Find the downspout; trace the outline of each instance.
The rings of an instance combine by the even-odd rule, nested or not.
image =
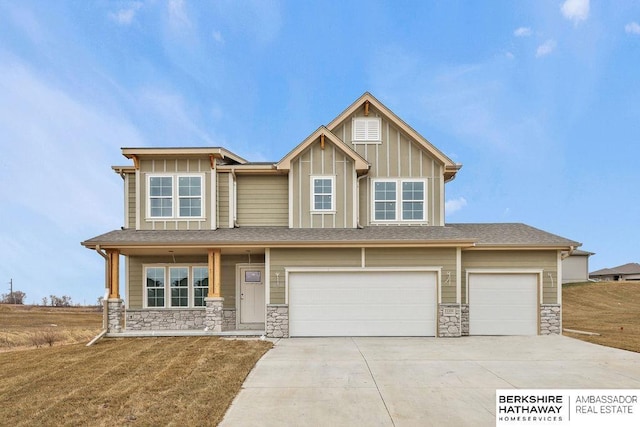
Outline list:
[[[570,246],[570,250],[565,254],[562,254],[561,256],[561,260],[563,260],[567,258],[573,254],[577,248],[576,246]]]
[[[358,229],[362,229],[364,228],[360,223],[360,180],[367,177],[367,175],[363,175],[357,178],[357,180],[356,193],[357,191],[356,200],[356,207],[357,223],[356,225]]]
[[[239,224],[237,222],[237,205],[238,207],[237,198],[237,177],[234,168],[231,169],[231,174],[233,178],[233,224],[234,228],[239,228]]]
[[[109,289],[105,286],[105,294],[103,298],[103,328],[101,332],[89,342],[86,346],[91,346],[100,339],[105,336],[108,330],[108,303]],[[100,245],[96,245],[95,249],[98,254],[102,256],[105,260],[105,285],[108,285],[109,277],[109,259],[105,252],[101,250]]]

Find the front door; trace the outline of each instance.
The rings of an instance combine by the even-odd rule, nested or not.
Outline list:
[[[265,270],[263,265],[242,266],[239,268],[240,300],[240,324],[248,326],[259,323],[264,326],[265,316],[265,285],[264,274]]]

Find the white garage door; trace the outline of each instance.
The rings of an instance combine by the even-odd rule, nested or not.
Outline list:
[[[538,274],[480,274],[469,274],[469,335],[538,335]]]
[[[354,272],[290,272],[289,277],[289,318],[290,336],[434,336],[436,329],[436,272],[396,271],[356,271]]]

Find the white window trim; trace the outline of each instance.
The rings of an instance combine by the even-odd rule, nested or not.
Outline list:
[[[152,310],[157,309],[205,309],[205,306],[195,306],[195,295],[193,279],[193,268],[199,267],[208,268],[208,264],[183,264],[162,263],[158,264],[143,264],[143,271],[142,283],[143,295],[143,308]],[[187,268],[188,294],[188,306],[171,306],[171,297],[170,268]],[[147,288],[146,284],[147,272],[148,268],[163,268],[164,272],[164,305],[152,307],[148,305]]]
[[[147,221],[180,220],[205,220],[206,204],[206,192],[205,188],[206,184],[204,173],[151,173],[146,175],[146,215],[145,217]],[[201,201],[201,216],[180,216],[179,205],[180,196],[179,195],[179,177],[200,177],[201,187],[201,193],[200,197]],[[159,177],[172,178],[172,216],[168,217],[151,215],[151,205],[150,184],[151,178],[156,178]]]
[[[377,224],[428,224],[427,205],[427,179],[421,178],[385,178],[383,179],[373,179],[371,186],[371,222]],[[423,182],[424,187],[423,200],[423,219],[418,219],[406,220],[402,219],[402,204],[403,200],[402,195],[402,182]],[[396,182],[396,205],[395,220],[375,220],[375,205],[376,201],[375,194],[375,184],[378,182]]]
[[[323,214],[330,213],[336,213],[336,206],[335,208],[336,200],[336,191],[335,176],[329,175],[312,175],[310,178],[310,195],[311,193],[310,202],[310,207],[311,213],[319,213]],[[331,180],[331,205],[330,209],[316,209],[315,206],[315,179]],[[326,195],[325,193],[320,195]]]
[[[352,120],[352,142],[355,144],[382,144],[382,125],[380,117],[354,117]],[[378,125],[378,138],[375,139],[368,137],[369,132],[365,129],[365,138],[361,139],[357,138],[356,133],[356,121],[377,121]]]

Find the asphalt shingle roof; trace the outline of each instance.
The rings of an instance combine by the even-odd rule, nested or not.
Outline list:
[[[640,264],[636,263],[628,263],[623,265],[611,268],[607,268],[595,271],[588,274],[591,276],[598,276],[619,275],[623,275],[640,274]]]
[[[558,247],[580,246],[577,242],[520,223],[496,223],[474,224],[448,224],[444,226],[373,226],[360,229],[334,229],[270,227],[242,227],[230,229],[177,231],[163,230],[154,231],[126,229],[111,231],[81,243],[85,246],[93,248],[97,245],[106,246],[129,246],[133,245],[152,246],[178,245],[237,245],[326,244],[336,243],[338,245],[347,243],[402,244],[410,243],[441,244],[459,243],[463,245],[490,246],[525,246]]]

